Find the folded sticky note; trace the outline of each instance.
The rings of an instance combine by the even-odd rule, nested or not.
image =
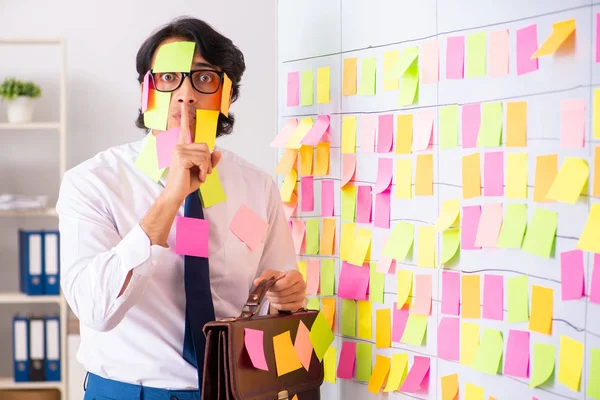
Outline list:
[[[559,171],[546,195],[549,200],[555,200],[571,204],[575,204],[584,189],[588,179],[589,169],[587,161],[583,159],[575,157],[566,157]]]
[[[509,204],[505,204],[505,213],[503,222],[498,241],[498,247],[503,248],[513,248],[520,249],[522,244],[527,224],[527,204],[517,204],[511,203]]]
[[[155,182],[158,182],[165,170],[158,167],[157,148],[157,139],[155,135],[149,134],[140,153],[136,159],[134,164],[139,170],[143,172]]]
[[[208,220],[197,218],[192,218],[181,216],[176,216],[176,250],[175,248],[176,254],[208,258],[209,254],[209,224]]]
[[[456,400],[458,393],[458,374],[451,374],[453,375],[442,376],[441,378],[442,396],[442,400]]]
[[[415,346],[422,346],[426,331],[427,327],[428,316],[414,314],[410,314],[408,318],[404,332],[400,341],[403,343],[408,344]]]

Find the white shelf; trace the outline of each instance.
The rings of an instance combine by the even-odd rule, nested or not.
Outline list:
[[[0,210],[0,217],[11,217],[32,216],[57,216],[57,211],[53,208],[44,208],[46,209],[26,210]]]
[[[0,123],[0,130],[58,130],[62,127],[60,122],[32,122],[30,123]]]
[[[0,377],[0,390],[31,389],[57,389],[64,393],[64,386],[63,382],[49,382],[45,381],[35,382],[15,382],[13,377]]]
[[[32,296],[21,293],[0,293],[0,304],[40,304],[44,303],[57,304],[62,304],[64,299],[61,295],[56,296],[44,295]]]
[[[37,45],[48,45],[46,44],[55,45],[60,45],[64,43],[63,39],[58,37],[54,38],[51,37],[47,38],[29,38],[25,37],[17,38],[18,37],[12,38],[8,38],[0,38],[0,44],[6,44],[8,45],[13,44],[22,45],[26,44]]]

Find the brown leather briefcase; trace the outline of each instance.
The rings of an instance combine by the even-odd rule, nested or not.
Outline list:
[[[296,312],[262,316],[255,315],[266,293],[277,279],[272,278],[260,283],[251,293],[239,317],[227,318],[207,323],[204,327],[206,342],[202,390],[202,399],[211,400],[276,400],[293,399],[296,395],[298,400],[320,400],[320,387],[324,379],[322,363],[318,359],[313,350],[308,372],[304,367],[278,377],[272,338],[289,330],[293,343],[301,320],[310,331],[318,312],[303,309]],[[255,368],[245,347],[244,334],[246,328],[264,331],[264,353],[269,371]]]

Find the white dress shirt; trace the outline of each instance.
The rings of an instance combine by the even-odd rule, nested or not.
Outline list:
[[[164,188],[166,177],[157,184],[133,164],[145,143],[146,137],[139,141],[108,149],[68,171],[62,181],[57,206],[61,239],[61,286],[68,303],[80,322],[81,344],[76,357],[89,372],[111,379],[148,386],[175,389],[198,388],[197,370],[182,358],[185,318],[184,267],[183,256],[175,253],[175,223],[171,229],[168,240],[169,248],[151,244],[148,237],[139,224]],[[227,150],[219,149],[223,154],[217,169],[228,200],[204,209],[204,216],[209,222],[209,256],[211,288],[216,318],[238,316],[247,298],[254,279],[266,269],[283,270],[297,269],[294,245],[277,186],[269,175]],[[260,245],[253,251],[229,230],[230,222],[240,206],[244,204],[269,224],[268,233]],[[133,270],[132,278],[124,294],[118,296],[129,270]],[[262,309],[263,314],[268,304],[265,300]],[[177,215],[183,215],[183,204]]]

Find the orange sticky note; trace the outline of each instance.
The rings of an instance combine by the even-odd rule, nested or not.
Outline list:
[[[288,373],[302,368],[302,364],[299,359],[293,344],[291,340],[290,331],[286,331],[273,337],[273,345],[277,370],[277,375],[281,376]]]
[[[376,361],[371,376],[369,380],[368,387],[369,392],[377,394],[381,389],[389,373],[391,364],[391,359],[385,356],[377,354],[376,357]]]
[[[386,348],[391,347],[391,310],[388,308],[376,310],[376,348]]]
[[[331,330],[334,330],[335,320],[336,298],[322,298],[322,302],[323,304],[322,308],[322,312],[326,320],[329,324]]]
[[[279,162],[276,168],[275,172],[278,174],[288,174],[292,168],[296,168],[297,160],[298,150],[294,149],[286,149]]]
[[[229,111],[230,103],[230,99],[232,86],[232,82],[225,72],[223,75],[222,93],[221,98],[221,111],[227,118]]]
[[[415,194],[417,196],[433,196],[433,154],[422,154],[417,156],[416,165],[416,171]]]
[[[258,216],[255,212],[243,204],[235,214],[230,225],[230,230],[253,251],[265,237],[269,226],[269,224]]]
[[[466,318],[475,318],[479,319],[481,316],[480,287],[480,276],[475,274],[471,275],[462,275],[461,294],[461,298],[462,310],[461,317]]]
[[[356,95],[357,91],[357,58],[344,58],[343,75],[343,87],[342,91],[344,96]]]
[[[309,335],[309,330],[304,323],[300,320],[294,344],[294,348],[299,359],[302,365],[307,372],[309,370],[310,362],[313,350],[313,347]]]
[[[319,255],[334,255],[335,238],[336,220],[332,218],[323,218],[322,223],[322,228]]]
[[[410,154],[411,152],[413,136],[413,118],[412,114],[401,114],[397,115],[396,136],[396,141],[395,154]]]
[[[551,202],[554,200],[549,200],[546,196],[558,172],[558,154],[550,154],[548,155],[541,155],[536,158],[535,180],[534,185],[534,202]]]
[[[527,142],[527,101],[520,101],[518,102],[507,102],[506,127],[506,135],[507,147],[525,147]]]
[[[202,109],[196,109],[196,126],[194,140],[195,143],[206,143],[210,150],[213,150],[215,146],[217,126],[218,123],[219,111]]]
[[[480,157],[479,153],[473,153],[473,154],[462,156],[462,191],[463,199],[467,199],[481,196],[481,180]]]
[[[330,142],[321,142],[317,144],[316,155],[316,159],[313,172],[314,176],[325,176],[329,174],[330,158]]]
[[[457,399],[458,391],[458,374],[454,374],[441,377],[442,395],[442,400],[453,400]]]
[[[538,332],[543,334],[550,335],[552,331],[553,301],[553,289],[534,285],[532,285],[531,304],[531,314],[529,324],[529,330]]]
[[[600,146],[596,146],[594,152],[593,171],[594,169],[593,176],[593,183],[592,196],[600,196]]]
[[[314,148],[310,146],[302,145],[299,151],[300,155],[300,175],[307,176],[312,176],[313,163],[314,153]]]

